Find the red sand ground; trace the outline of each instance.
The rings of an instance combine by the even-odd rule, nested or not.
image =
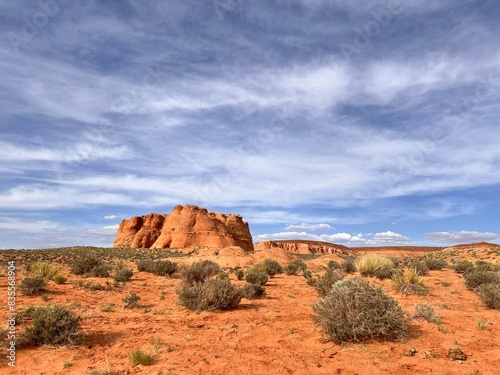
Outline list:
[[[175,290],[182,282],[178,279],[168,279],[143,272],[136,272],[124,288],[110,291],[90,291],[74,285],[83,278],[69,274],[67,285],[50,284],[46,293],[49,299],[46,303],[39,297],[18,296],[17,305],[19,309],[53,303],[72,305],[75,313],[81,315],[85,344],[76,348],[31,347],[17,350],[17,368],[11,369],[3,358],[0,364],[0,374],[93,374],[104,374],[107,369],[114,374],[371,374],[500,374],[500,315],[498,310],[486,309],[477,296],[465,288],[462,276],[449,269],[443,269],[422,277],[431,290],[430,295],[404,297],[392,290],[390,281],[371,280],[397,299],[404,310],[412,311],[415,303],[431,304],[442,319],[441,331],[436,324],[413,320],[407,342],[382,342],[374,340],[340,346],[327,341],[320,328],[313,324],[311,305],[320,297],[302,276],[277,275],[266,284],[267,297],[251,301],[243,299],[239,308],[232,311],[195,313],[178,305]],[[224,253],[199,255],[195,259],[211,259],[225,265],[236,262],[253,263],[271,255],[284,264],[293,257],[282,252],[232,256],[228,250]],[[488,252],[492,245],[443,250],[449,260],[454,257],[475,260],[482,259],[498,264],[500,257],[500,251]],[[153,355],[154,361],[151,366],[131,365],[130,354],[138,347]],[[7,316],[7,272],[0,271],[0,315]],[[140,296],[140,309],[123,310],[122,298],[132,290]],[[469,357],[461,363],[450,360],[447,356],[448,348],[460,347]],[[308,262],[311,269],[319,270],[319,266],[338,257],[328,255]],[[419,352],[413,357],[403,356],[403,350],[412,346]],[[481,331],[475,326],[478,318],[487,319],[486,329]],[[113,311],[103,313],[102,308],[114,303]],[[84,280],[104,283],[102,279],[89,278]],[[244,284],[232,275],[231,280],[236,284]],[[63,273],[70,274],[66,267]]]

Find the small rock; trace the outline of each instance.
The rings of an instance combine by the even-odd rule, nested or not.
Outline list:
[[[467,355],[459,348],[450,348],[448,351],[448,356],[449,356],[451,360],[465,360],[467,359]]]
[[[404,350],[404,355],[407,356],[414,356],[417,352],[417,350],[413,347],[411,347]]]
[[[440,354],[437,353],[432,350],[428,350],[430,351],[425,351],[425,357],[426,359],[433,358],[439,358],[441,357]]]

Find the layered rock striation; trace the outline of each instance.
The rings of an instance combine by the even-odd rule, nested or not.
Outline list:
[[[305,254],[349,254],[353,252],[347,247],[342,245],[318,241],[296,240],[289,240],[275,241],[269,240],[255,244],[255,250],[266,250],[274,248],[282,249],[292,253]]]
[[[139,217],[133,217],[129,220],[124,220],[120,223],[113,247],[150,248],[178,248],[207,246],[216,247],[238,246],[247,251],[253,251],[253,243],[248,224],[240,215],[211,212],[203,208],[191,205],[177,205],[170,214],[159,214],[153,213]]]

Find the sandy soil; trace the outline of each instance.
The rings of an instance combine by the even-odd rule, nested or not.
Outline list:
[[[40,297],[17,296],[18,309],[50,303],[66,304],[82,317],[82,328],[85,335],[85,344],[76,348],[33,347],[17,350],[17,368],[11,369],[3,357],[0,364],[0,374],[101,374],[108,370],[115,374],[383,374],[500,374],[500,315],[498,310],[486,309],[476,295],[465,288],[462,276],[449,269],[434,271],[422,278],[431,289],[430,295],[404,297],[392,290],[390,281],[371,280],[397,299],[402,308],[411,312],[415,303],[425,303],[434,306],[442,322],[440,329],[436,324],[415,320],[411,323],[410,338],[405,342],[382,342],[373,340],[339,346],[327,341],[320,328],[313,324],[311,305],[320,297],[302,276],[277,275],[266,284],[267,297],[251,301],[243,299],[239,308],[232,311],[195,313],[178,305],[175,290],[182,282],[178,279],[170,279],[136,271],[135,265],[130,264],[135,272],[131,280],[120,289],[97,291],[90,291],[74,285],[83,278],[69,274],[67,266],[62,271],[69,276],[66,285],[49,284],[46,302]],[[294,257],[282,252],[245,255],[222,249],[216,256],[212,250],[201,254],[194,259],[211,259],[225,266],[246,266],[271,256],[284,264]],[[500,261],[500,251],[491,252],[491,245],[440,250],[447,258],[482,259],[495,263]],[[131,365],[130,354],[138,347],[153,355],[154,361],[151,366]],[[7,274],[2,270],[0,274],[0,316],[7,316]],[[123,310],[122,298],[132,290],[140,296],[140,308]],[[468,355],[468,359],[460,363],[447,358],[448,348],[459,347]],[[316,275],[322,272],[320,268],[336,256],[326,255],[308,262]],[[403,350],[412,346],[418,351],[414,357],[403,356]],[[487,319],[486,329],[480,330],[475,326],[478,318]],[[103,279],[88,278],[84,280],[104,283]],[[244,284],[231,275],[231,280],[236,284]],[[194,258],[182,258],[182,262],[191,262]],[[23,273],[21,266],[18,276],[19,281]],[[106,311],[108,306],[113,306],[112,311]],[[7,350],[2,348],[4,358]]]

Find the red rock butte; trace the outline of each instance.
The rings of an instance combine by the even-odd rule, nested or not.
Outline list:
[[[153,213],[143,216],[136,216],[128,220],[124,220],[120,223],[113,247],[134,248],[176,248],[199,247],[205,246],[214,247],[238,246],[247,251],[254,251],[253,244],[248,224],[240,215],[211,212],[206,209],[191,205],[176,205],[170,214],[161,214]]]

